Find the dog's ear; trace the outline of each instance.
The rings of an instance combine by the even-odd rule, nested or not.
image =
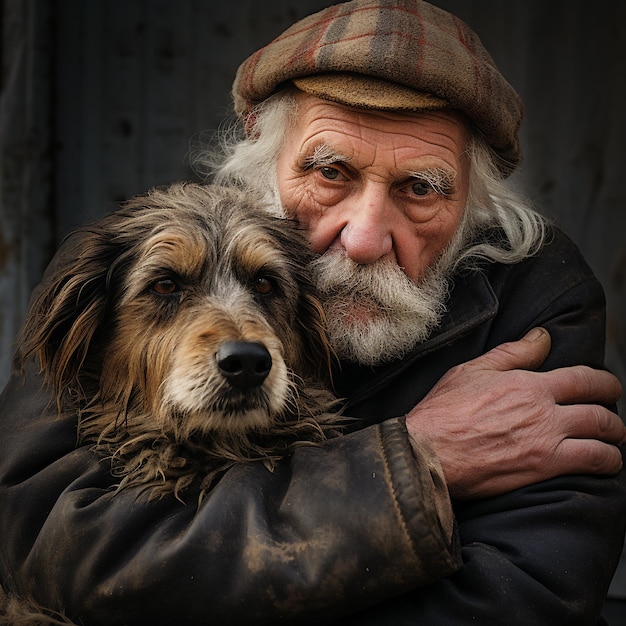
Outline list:
[[[39,359],[42,371],[53,386],[58,403],[66,391],[73,393],[81,393],[79,372],[93,349],[94,339],[101,329],[107,311],[110,273],[119,252],[113,242],[112,234],[104,219],[101,224],[77,232],[68,238],[58,252],[41,284],[34,293],[19,342],[22,365],[30,357],[35,356]]]
[[[336,356],[330,345],[327,332],[327,319],[311,275],[309,265],[314,258],[304,232],[296,222],[288,218],[270,218],[268,229],[272,232],[277,245],[284,252],[285,258],[289,259],[290,271],[297,285],[298,293],[297,309],[294,322],[296,333],[300,340],[302,348],[296,351],[298,363],[294,364],[294,369],[302,375],[324,383],[328,385],[332,385],[332,367],[336,360]]]
[[[326,331],[327,325],[326,318],[323,307],[314,290],[305,288],[301,294],[300,309],[297,319],[298,328],[303,344],[303,348],[300,352],[302,361],[299,371],[307,372],[314,378],[326,384],[331,384],[332,365],[336,357],[330,345]]]

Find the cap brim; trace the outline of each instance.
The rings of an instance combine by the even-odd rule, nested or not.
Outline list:
[[[414,111],[443,109],[450,105],[447,101],[427,93],[423,93],[407,87],[381,79],[357,74],[341,72],[334,72],[293,78],[292,83],[302,91],[319,98],[358,108],[394,111]]]

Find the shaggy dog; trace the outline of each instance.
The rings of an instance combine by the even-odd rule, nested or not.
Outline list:
[[[30,307],[20,344],[22,360],[37,356],[54,393],[60,411],[78,411],[79,439],[110,459],[121,488],[140,485],[151,499],[181,492],[196,480],[201,481],[201,498],[223,471],[236,462],[261,461],[271,470],[274,462],[290,453],[294,446],[319,442],[334,431],[338,417],[331,412],[336,402],[327,389],[331,353],[324,331],[324,316],[307,271],[310,255],[307,244],[292,222],[271,216],[240,190],[192,184],[179,184],[134,198],[116,212],[77,232],[66,244],[63,255]]]
[[[337,433],[336,401],[328,390],[331,353],[325,334],[325,318],[306,268],[312,257],[306,242],[292,222],[271,216],[243,193],[232,189],[192,184],[179,184],[134,198],[116,212],[77,232],[68,240],[31,304],[19,344],[22,363],[37,356],[43,373],[53,390],[59,412],[77,412],[79,440],[112,461],[113,472],[121,479],[116,489],[137,486],[148,499],[173,494],[181,500],[183,490],[197,480],[201,499],[220,474],[237,462],[261,462],[269,469],[298,445],[314,445]],[[0,624],[36,626],[73,623],[63,615],[39,606],[35,603],[0,590]]]

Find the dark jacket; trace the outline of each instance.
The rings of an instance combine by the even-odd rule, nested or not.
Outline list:
[[[603,362],[604,304],[602,289],[571,243],[559,233],[540,255],[516,265],[489,264],[483,271],[457,276],[443,327],[400,363],[375,369],[346,367],[336,377],[338,392],[348,398],[347,414],[362,418],[353,432],[317,448],[302,448],[272,472],[248,464],[230,469],[196,510],[194,488],[186,494],[186,507],[173,498],[148,503],[130,489],[112,495],[108,466],[85,447],[76,448],[75,417],[57,418],[38,377],[30,371],[24,384],[16,373],[0,400],[0,579],[7,590],[28,593],[47,606],[62,607],[86,624],[306,624],[450,624],[589,625],[598,623],[601,605],[620,554],[626,522],[626,494],[623,471],[616,477],[565,476],[490,499],[453,503],[458,527],[450,538],[439,515],[447,498],[427,452],[416,456],[409,445],[402,417],[447,370],[541,324],[550,331],[554,344],[545,369],[582,363],[600,368]]]

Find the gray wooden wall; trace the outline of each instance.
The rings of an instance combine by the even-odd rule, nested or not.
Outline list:
[[[147,187],[193,176],[186,160],[191,140],[225,122],[230,104],[229,88],[236,67],[251,52],[284,29],[291,21],[332,3],[324,0],[241,0],[214,3],[207,0],[4,0],[0,5],[2,13],[0,121],[0,386],[7,379],[13,340],[22,321],[29,294],[62,236],[79,223],[108,211],[118,201]],[[527,114],[522,136],[527,159],[519,176],[545,213],[553,217],[578,243],[605,286],[609,304],[608,358],[610,367],[626,378],[626,173],[624,151],[626,144],[626,2],[622,0],[439,0],[435,3],[458,14],[477,30],[503,71],[525,99]]]

